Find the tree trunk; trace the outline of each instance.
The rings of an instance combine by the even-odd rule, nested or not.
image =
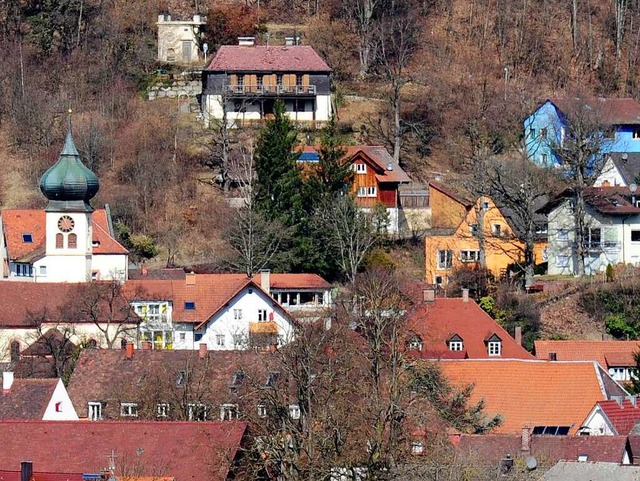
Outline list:
[[[401,120],[400,116],[401,102],[401,81],[398,79],[393,79],[392,103],[394,114],[394,141],[393,158],[395,163],[398,164],[400,158],[401,136]]]
[[[578,49],[578,9],[577,0],[572,0],[571,19],[572,40],[573,44],[574,53],[577,53]]]
[[[576,249],[576,263],[574,267],[574,271],[575,275],[581,277],[585,275],[585,246],[584,242],[585,226],[585,216],[584,193],[582,189],[577,189],[575,195],[574,218],[574,230]]]

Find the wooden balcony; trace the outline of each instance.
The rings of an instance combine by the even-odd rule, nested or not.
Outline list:
[[[316,85],[292,85],[256,85],[246,84],[244,85],[226,85],[224,90],[226,94],[245,96],[280,96],[284,95],[289,96],[316,96]]]

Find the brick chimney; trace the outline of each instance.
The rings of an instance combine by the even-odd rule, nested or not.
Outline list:
[[[186,286],[195,286],[196,284],[196,274],[192,271],[188,273],[187,272],[185,280]]]
[[[148,269],[146,265],[144,263],[141,267],[141,274],[144,278],[145,277],[148,275]]]
[[[515,340],[518,345],[522,346],[522,327],[520,326],[516,326],[515,329]]]
[[[150,350],[152,349],[152,345],[151,341],[142,341],[141,346],[142,346],[142,350]]]
[[[527,453],[530,451],[531,445],[531,430],[528,426],[524,426],[522,429],[521,442],[521,450],[523,453]]]
[[[3,392],[8,392],[10,389],[13,383],[14,379],[14,373],[9,371],[5,371],[1,374],[3,374],[2,378],[3,382]]]
[[[435,289],[423,289],[423,302],[426,303],[434,303],[435,301]]]
[[[464,302],[468,302],[469,300],[469,289],[462,289],[462,301]]]
[[[128,342],[125,346],[125,357],[126,359],[130,359],[133,357],[134,353],[134,347],[133,343]]]
[[[261,270],[260,271],[260,285],[263,291],[264,291],[268,294],[270,294],[270,270],[268,269],[263,269]]]
[[[199,358],[201,359],[205,359],[207,355],[207,344],[205,343],[200,343],[199,346]]]

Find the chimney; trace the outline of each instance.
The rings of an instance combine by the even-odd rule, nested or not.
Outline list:
[[[268,269],[263,269],[261,270],[260,271],[260,285],[262,289],[263,290],[268,294],[270,294],[270,270]]]
[[[145,277],[148,275],[148,269],[146,265],[144,263],[141,267],[141,274],[144,278]]]
[[[207,344],[205,343],[200,343],[199,346],[199,358],[201,359],[205,359],[207,355]]]
[[[165,18],[164,14],[159,14],[158,17],[158,23],[159,23],[163,22]]]
[[[253,36],[241,36],[243,37],[238,37],[238,45],[241,46],[254,46],[255,44],[255,37]]]
[[[462,298],[463,302],[468,302],[469,300],[469,289],[462,289]]]
[[[524,426],[522,429],[521,440],[521,452],[526,453],[530,451],[531,443],[531,430],[528,426]]]
[[[150,341],[142,341],[141,346],[142,344],[142,350],[151,350],[152,348],[152,342]]]
[[[24,461],[22,462],[21,463],[21,481],[30,481],[33,477],[33,463],[30,461]]]
[[[515,329],[515,340],[518,345],[522,346],[522,327],[520,326],[516,326]]]
[[[387,165],[387,171],[393,171],[393,163],[391,162],[390,161]]]
[[[4,371],[3,374],[2,378],[3,382],[3,391],[5,392],[9,391],[13,383],[14,379],[14,373],[9,371]]]
[[[188,273],[187,272],[185,280],[186,286],[195,286],[196,284],[196,274],[192,271]]]
[[[133,357],[134,353],[134,347],[133,343],[128,342],[125,346],[125,357],[126,359],[130,359]]]
[[[550,352],[549,355],[549,360],[552,361],[557,361],[557,354],[554,352]]]
[[[426,303],[431,303],[435,302],[435,289],[423,289],[423,302]]]

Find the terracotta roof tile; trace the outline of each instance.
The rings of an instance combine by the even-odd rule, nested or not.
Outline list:
[[[32,481],[83,481],[83,473],[55,473],[38,471],[34,471],[33,474]],[[21,481],[21,471],[16,471],[0,470],[0,481]]]
[[[45,210],[2,210],[2,225],[10,260],[16,260],[26,258],[31,261],[44,255],[44,249],[46,237],[45,220]],[[99,244],[92,249],[97,254],[126,254],[127,250],[114,239],[109,233],[106,211],[98,208],[92,215],[93,227],[93,242]],[[31,234],[31,242],[24,242],[23,234]]]
[[[320,289],[324,290],[329,289],[333,286],[317,274],[305,273],[270,273],[270,288],[275,289]],[[253,280],[257,285],[261,285],[261,274],[256,274],[253,278]]]
[[[564,340],[560,341],[548,340],[539,340],[535,342],[535,351],[537,359],[542,359],[549,360],[550,354],[555,353],[557,361],[596,361],[602,366],[606,368],[614,366],[618,367],[629,366],[635,366],[635,362],[632,355],[640,349],[640,341],[602,341]],[[609,361],[617,363],[612,365]],[[619,362],[625,362],[622,364],[616,364]]]
[[[407,322],[407,330],[420,335],[424,348],[421,354],[422,358],[460,358],[460,355],[452,355],[447,342],[452,336],[457,334],[463,340],[463,349],[469,359],[489,358],[486,340],[495,334],[502,340],[502,358],[534,359],[534,357],[521,346],[517,344],[511,336],[481,308],[472,300],[465,302],[460,298],[437,298],[432,304],[422,304],[411,316]]]
[[[6,467],[19,466],[21,461],[28,459],[33,461],[35,467],[45,467],[49,471],[60,473],[100,473],[109,463],[109,454],[115,453],[116,476],[127,470],[127,463],[135,462],[137,474],[151,476],[158,475],[175,477],[176,481],[222,481],[226,479],[232,461],[235,457],[246,428],[245,422],[117,422],[66,421],[48,422],[39,421],[23,422],[0,421],[0,443],[4,446],[0,453],[0,466]]]
[[[261,71],[266,72],[323,72],[328,73],[332,70],[321,57],[309,46],[248,46],[226,45],[220,47],[206,70],[214,71],[243,72]]]
[[[2,391],[0,394],[0,419],[5,420],[41,420],[44,415],[47,406],[59,381],[58,379],[14,379],[13,383],[8,391]]]
[[[485,413],[490,414],[502,414],[504,423],[496,429],[495,433],[520,433],[523,427],[548,426],[570,426],[569,434],[575,434],[595,403],[607,399],[607,392],[601,378],[608,376],[593,362],[556,362],[517,360],[486,359],[482,360],[439,361],[444,373],[454,383],[460,385],[474,384],[474,389],[471,398],[471,402],[485,401]]]
[[[629,399],[624,399],[620,405],[617,401],[613,400],[599,402],[598,404],[609,420],[613,425],[618,435],[629,435],[637,423],[640,422],[640,406],[639,408],[636,402],[635,406]]]

